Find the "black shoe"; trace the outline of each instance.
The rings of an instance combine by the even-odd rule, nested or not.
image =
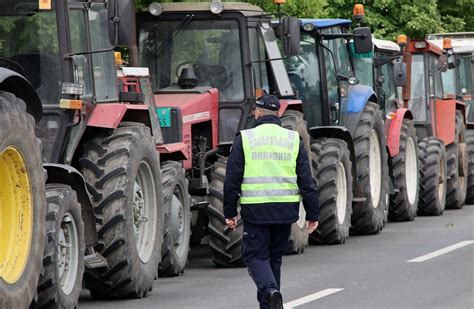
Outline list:
[[[265,294],[265,299],[268,304],[269,304],[271,309],[283,309],[283,304],[282,295],[278,290],[274,289],[272,290],[271,290]]]

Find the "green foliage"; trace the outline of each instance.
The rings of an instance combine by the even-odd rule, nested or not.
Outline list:
[[[352,10],[354,2],[365,3],[366,17],[362,24],[371,27],[377,37],[393,40],[400,34],[405,34],[411,38],[422,38],[429,33],[447,32],[474,31],[474,0],[288,0],[286,4],[282,6],[282,10],[293,16],[304,18],[352,18]],[[252,3],[261,7],[266,11],[274,13],[277,9],[272,0],[247,0],[246,2]],[[154,0],[135,0],[138,8],[144,8]],[[183,1],[161,0],[160,2],[191,2]]]

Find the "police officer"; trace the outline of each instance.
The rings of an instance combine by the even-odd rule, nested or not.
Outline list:
[[[317,228],[319,212],[319,196],[312,178],[308,157],[303,144],[297,132],[282,128],[278,113],[281,104],[275,95],[265,95],[257,100],[255,113],[256,123],[253,129],[241,131],[236,138],[228,161],[224,189],[224,212],[227,224],[232,230],[238,227],[238,214],[237,205],[240,199],[241,210],[240,214],[244,222],[243,245],[243,257],[248,267],[249,273],[258,288],[257,297],[261,308],[283,308],[282,296],[280,292],[280,272],[282,257],[287,250],[291,226],[298,219],[301,196],[306,213],[307,226],[310,234]]]

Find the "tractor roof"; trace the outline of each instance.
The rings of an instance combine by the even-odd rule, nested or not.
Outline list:
[[[302,25],[308,24],[308,23],[312,24],[318,28],[326,28],[339,25],[344,26],[349,26],[353,23],[349,20],[345,19],[300,19]]]
[[[182,2],[178,3],[161,3],[163,8],[163,12],[191,13],[192,12],[210,12],[209,2]],[[248,3],[240,2],[223,2],[224,12],[234,11],[241,12],[243,15],[248,16],[262,15],[263,11],[260,7]]]
[[[426,40],[420,39],[422,40],[411,40],[409,41],[408,50],[410,53],[424,53],[429,52],[439,56],[443,54],[443,50],[436,45]],[[415,45],[419,45],[416,43],[421,43],[418,48],[418,46]]]
[[[458,33],[431,34],[427,35],[427,40],[441,48],[443,48],[443,38],[451,38],[452,45],[454,53],[465,53],[474,52],[474,32],[460,32]]]
[[[394,52],[400,52],[400,48],[399,45],[392,41],[385,40],[373,38],[373,42],[376,49],[379,50]]]

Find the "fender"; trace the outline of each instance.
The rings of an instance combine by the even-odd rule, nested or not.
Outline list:
[[[368,101],[377,102],[377,98],[375,92],[371,87],[364,85],[360,85],[349,86],[348,90],[345,113],[350,114],[356,114],[361,112],[365,106]]]
[[[399,154],[400,146],[400,137],[402,125],[404,119],[408,119],[413,120],[413,116],[410,110],[406,108],[398,108],[395,113],[390,113],[394,116],[390,120],[386,122],[386,127],[389,130],[386,130],[387,140],[387,144],[390,156],[393,158]]]
[[[84,234],[86,246],[92,246],[97,244],[98,240],[95,223],[95,218],[93,210],[93,206],[89,195],[87,191],[85,181],[80,172],[71,166],[59,164],[45,163],[43,166],[47,173],[47,184],[52,183],[57,183],[71,186],[77,193],[78,200],[81,205],[82,216],[84,223]]]
[[[284,114],[287,109],[294,110],[298,111],[303,112],[303,103],[301,100],[289,99],[280,99],[280,104],[281,104],[278,117],[279,116],[280,117]]]
[[[346,142],[347,145],[350,152],[350,159],[352,163],[352,168],[351,172],[353,179],[353,185],[354,201],[365,198],[362,193],[359,183],[357,175],[357,171],[355,150],[352,137],[350,132],[347,128],[343,127],[333,126],[329,126],[325,127],[313,127],[308,130],[308,132],[313,139],[321,138],[325,137],[330,138],[340,139]]]
[[[140,104],[105,103],[101,103],[96,105],[92,112],[87,119],[87,126],[92,127],[115,129],[124,121],[130,121],[142,123],[151,128],[150,114],[148,105]]]
[[[0,68],[0,90],[12,93],[13,94],[24,101],[27,108],[27,112],[33,116],[38,123],[41,119],[43,113],[41,101],[34,88],[31,84],[26,78],[14,71],[4,68]]]
[[[436,136],[442,140],[446,146],[454,142],[455,138],[455,127],[456,111],[459,110],[463,113],[465,123],[465,105],[463,102],[452,99],[445,99],[443,100],[436,100],[435,104],[436,104],[435,114],[436,124]]]

